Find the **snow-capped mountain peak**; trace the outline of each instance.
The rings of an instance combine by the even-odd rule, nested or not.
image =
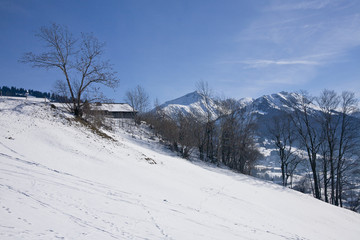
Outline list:
[[[300,101],[301,97],[301,95],[296,93],[280,92],[278,93],[267,95],[265,95],[253,101],[253,107],[257,109],[262,111],[267,112],[274,109],[282,111],[289,111],[290,106],[292,106]]]
[[[222,108],[221,103],[211,98],[206,98],[196,91],[194,91],[183,96],[166,102],[159,107],[169,116],[174,116],[180,112],[204,117],[210,114],[212,119],[216,119],[219,115]],[[290,111],[290,106],[300,102],[302,95],[297,93],[291,93],[282,91],[282,92],[277,93],[263,96],[255,99],[251,98],[242,98],[238,100],[239,104],[243,107],[250,106],[253,112],[261,114],[266,114],[273,111]]]
[[[169,116],[176,116],[179,112],[188,114],[192,114],[201,117],[205,117],[209,115],[211,119],[216,119],[219,114],[219,106],[215,100],[202,95],[198,91],[194,91],[181,97],[166,102],[159,107]]]
[[[189,105],[197,102],[201,100],[202,98],[201,94],[197,91],[196,91],[189,93],[181,97],[179,97],[175,99],[168,101],[161,105],[161,107],[164,107],[170,105]]]

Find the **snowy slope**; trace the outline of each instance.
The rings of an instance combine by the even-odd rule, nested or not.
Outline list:
[[[229,171],[193,164],[170,154],[150,139],[135,139],[118,128],[113,134],[116,142],[99,137],[77,123],[64,119],[70,117],[44,103],[33,100],[0,98],[0,239],[317,239],[358,239],[360,235],[360,215],[322,202],[300,193]]]

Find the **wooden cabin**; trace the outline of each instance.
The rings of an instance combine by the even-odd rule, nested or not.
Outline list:
[[[130,105],[126,103],[95,103],[92,107],[92,111],[97,111],[102,113],[107,117],[125,119],[133,119],[137,113],[136,109],[135,112]]]

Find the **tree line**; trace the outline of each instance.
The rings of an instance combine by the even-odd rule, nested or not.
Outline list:
[[[354,93],[345,91],[339,94],[332,90],[323,90],[319,96],[315,97],[303,92],[299,95],[300,99],[294,101],[289,105],[290,111],[274,118],[272,123],[269,128],[269,132],[279,154],[281,166],[283,186],[287,186],[289,176],[291,176],[301,160],[299,156],[299,151],[302,151],[306,161],[310,167],[311,175],[311,186],[314,197],[338,206],[343,206],[344,194],[347,191],[351,191],[353,186],[351,180],[353,176],[352,170],[356,169],[359,163],[360,151],[359,139],[360,137],[359,126],[360,121],[351,115],[358,109],[358,102]],[[357,207],[359,206],[360,200],[358,195]]]
[[[177,151],[184,158],[189,158],[192,154],[196,154],[200,160],[218,165],[222,164],[242,173],[249,174],[255,163],[261,155],[256,145],[255,135],[256,125],[252,114],[251,109],[241,106],[239,102],[233,99],[218,100],[217,105],[221,106],[216,117],[211,110],[210,102],[212,95],[207,83],[201,81],[198,85],[198,91],[202,98],[205,110],[205,115],[194,112],[179,112],[174,116],[169,116],[158,106],[153,110],[143,115],[141,118],[151,125],[155,133],[161,137],[169,146],[173,151]]]
[[[31,89],[18,88],[13,86],[9,87],[7,86],[3,86],[0,88],[1,96],[8,96],[25,97],[27,93],[32,96],[36,97],[37,98],[46,98],[52,101],[63,103],[69,101],[65,96],[57,94],[58,93],[43,92]]]
[[[343,206],[343,193],[347,191],[352,187],[351,178],[353,173],[351,171],[359,161],[360,152],[359,139],[359,119],[351,116],[358,109],[358,102],[353,92],[344,92],[339,94],[331,90],[323,90],[318,98],[311,96],[305,92],[298,94],[299,98],[286,103],[289,111],[276,116],[268,126],[269,135],[275,146],[279,156],[283,186],[288,186],[289,181],[300,164],[309,166],[311,178],[311,189],[315,197],[338,206]],[[206,82],[200,82],[197,87],[198,92],[202,97],[205,108],[205,115],[197,112],[179,112],[169,117],[159,105],[149,112],[140,111],[137,119],[144,120],[150,124],[156,134],[162,138],[169,146],[171,150],[178,152],[184,158],[189,158],[194,152],[203,161],[219,165],[223,164],[242,173],[249,174],[257,160],[261,157],[257,144],[256,137],[265,133],[257,133],[258,123],[254,116],[251,104],[244,106],[234,99],[217,100],[218,113],[215,117],[211,108],[212,94]],[[127,101],[133,106],[144,106],[144,99],[149,99],[143,87],[138,86],[133,90],[127,92]]]
[[[25,97],[27,92],[31,95],[38,98],[46,98],[50,99],[51,95],[49,92],[43,92],[30,89],[27,90],[23,88],[10,87],[6,86],[2,86],[0,90],[1,90],[1,95],[4,96],[16,96]]]
[[[360,150],[360,120],[352,115],[358,108],[358,101],[354,93],[345,91],[339,94],[332,90],[323,90],[317,98],[304,92],[298,93],[298,98],[286,103],[289,110],[274,117],[271,122],[267,123],[269,135],[275,146],[279,156],[283,186],[287,187],[289,182],[299,165],[305,165],[309,166],[311,180],[310,185],[314,197],[343,208],[344,194],[354,194],[348,204],[354,211],[360,207],[360,194],[356,192],[353,180],[354,172],[359,166]],[[202,98],[205,108],[205,115],[197,112],[178,112],[170,117],[158,104],[151,112],[139,111],[138,119],[146,121],[153,129],[155,133],[167,143],[171,150],[178,152],[184,158],[189,158],[193,154],[197,155],[200,160],[218,165],[222,164],[245,174],[249,174],[258,159],[262,157],[258,148],[256,137],[265,133],[257,132],[259,122],[255,119],[252,104],[243,106],[235,99],[227,99],[217,100],[218,112],[215,116],[211,108],[212,95],[207,83],[199,82],[197,89]],[[148,99],[146,92],[138,85],[133,91],[127,91],[128,101],[133,106],[145,105],[143,99]]]

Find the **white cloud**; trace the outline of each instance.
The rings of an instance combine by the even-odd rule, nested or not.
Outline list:
[[[359,12],[360,4],[344,2],[342,6],[339,1],[309,1],[301,2],[277,1],[278,5],[271,5],[274,11],[264,11],[239,34],[236,42],[239,47],[235,54],[229,54],[219,62],[225,69],[233,70],[238,65],[243,66],[238,75],[252,79],[251,84],[257,84],[258,88],[270,86],[272,84],[284,84],[296,86],[307,83],[315,79],[319,72],[331,64],[347,61],[351,64],[351,50],[360,46],[360,16]],[[274,6],[278,7],[276,12]],[[303,11],[294,11],[296,9]]]
[[[232,62],[232,63],[236,63],[245,64],[253,68],[262,67],[266,67],[270,65],[319,65],[320,63],[316,61],[300,60],[274,60],[256,59],[258,60],[254,60],[236,61]]]
[[[265,10],[272,11],[285,11],[300,10],[317,9],[321,9],[326,7],[335,2],[334,0],[333,1],[329,0],[309,0],[305,1],[287,1],[285,2],[281,1],[277,1],[270,7]]]

